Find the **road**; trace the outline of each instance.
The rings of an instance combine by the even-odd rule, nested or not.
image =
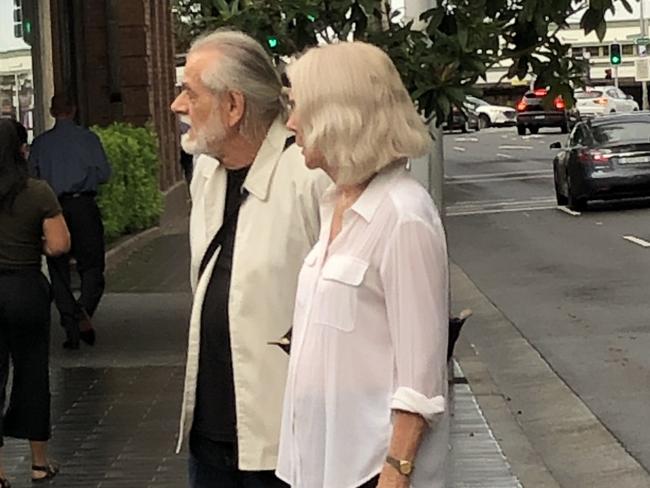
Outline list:
[[[647,420],[650,407],[650,315],[647,304],[650,287],[650,248],[644,247],[650,239],[650,205],[646,202],[594,204],[585,212],[577,213],[556,206],[553,188],[551,143],[567,137],[551,129],[534,136],[520,137],[513,128],[487,130],[467,135],[449,134],[445,135],[445,194],[449,248],[452,260],[466,272],[484,294],[507,316],[554,370],[635,458],[650,472],[650,424]]]

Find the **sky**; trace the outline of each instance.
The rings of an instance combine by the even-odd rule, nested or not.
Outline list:
[[[13,21],[13,6],[14,0],[0,0],[0,52],[29,47],[20,39],[16,39],[14,36]]]

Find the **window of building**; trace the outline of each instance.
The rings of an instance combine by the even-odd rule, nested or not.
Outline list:
[[[600,46],[588,46],[584,48],[584,52],[588,53],[590,57],[599,57],[600,55]]]
[[[631,56],[635,54],[634,45],[630,44],[628,44],[622,46],[622,54],[625,55],[629,55]]]
[[[14,36],[17,38],[23,38],[22,5],[22,0],[14,0],[13,14],[14,24]]]

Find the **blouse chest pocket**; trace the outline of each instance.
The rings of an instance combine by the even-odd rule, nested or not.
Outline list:
[[[352,331],[355,327],[360,292],[368,267],[368,263],[356,257],[339,255],[334,255],[329,257],[322,270],[320,283],[316,298],[317,306],[314,312],[314,322],[333,327],[343,331]]]

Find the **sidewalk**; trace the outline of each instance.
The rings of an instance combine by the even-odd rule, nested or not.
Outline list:
[[[186,211],[182,209],[167,218],[161,227],[128,258],[113,266],[108,278],[108,289],[95,320],[99,340],[94,348],[85,347],[75,352],[62,350],[63,333],[53,313],[51,359],[53,436],[50,449],[53,457],[61,463],[61,474],[50,484],[58,487],[109,488],[180,488],[186,486],[186,454],[176,456],[174,452],[184,371],[186,336],[191,298],[187,277],[189,268]],[[519,486],[468,385],[464,383],[462,371],[458,369],[455,387],[455,413],[452,431],[450,475],[450,488],[515,488]],[[8,439],[2,457],[14,488],[30,487],[28,443]]]

